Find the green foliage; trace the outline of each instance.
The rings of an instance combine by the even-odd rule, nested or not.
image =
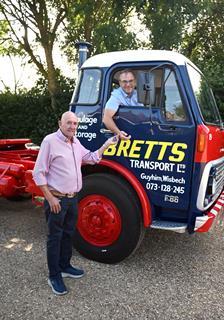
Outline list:
[[[3,19],[1,20],[0,21],[0,54],[3,55],[21,55],[21,57],[23,53],[20,48],[13,43],[10,33],[10,27],[8,22],[4,19]],[[0,8],[0,13],[1,11],[1,6]]]
[[[58,80],[58,84],[60,88],[59,101],[61,95],[63,96],[71,95],[75,86],[75,79],[71,79],[62,75],[60,70],[58,69],[56,69],[56,75]],[[48,82],[39,72],[39,78],[36,82],[35,86],[30,90],[30,93],[32,93],[32,95],[37,95],[37,96],[41,95],[39,94],[48,96]]]
[[[135,1],[125,0],[121,0],[117,1],[113,0],[100,0],[96,1],[88,0],[81,0],[79,1],[75,1],[69,13],[68,20],[69,20],[68,31],[65,45],[67,54],[72,58],[72,53],[71,43],[80,40],[84,40],[89,42],[93,45],[91,54],[93,54],[111,51],[130,49],[137,48],[138,44],[136,40],[136,36],[133,29],[128,31],[129,21],[130,16],[134,7],[133,5]],[[70,49],[68,46],[70,43]]]
[[[58,121],[62,113],[68,110],[69,103],[71,99],[71,81],[68,79],[61,79],[61,86],[63,89],[61,94],[57,96],[57,102],[55,111],[53,113],[51,106],[51,100],[46,87],[45,79],[39,79],[36,86],[27,92],[21,92],[17,95],[13,94],[9,91],[6,92],[0,95],[0,139],[5,138],[31,138],[34,143],[40,144],[44,136],[54,131],[58,128]]]
[[[207,6],[203,11],[192,24],[191,31],[185,35],[182,45],[182,52],[190,58],[195,64],[199,66],[206,76],[214,92],[223,120],[224,118],[224,67],[223,63],[224,59],[224,49],[223,45],[224,41],[224,18],[223,20],[224,12],[223,1],[208,0],[210,1],[206,1]]]
[[[206,63],[201,63],[200,66],[206,76],[207,79],[214,93],[218,107],[221,113],[222,118],[224,121],[224,66],[221,61],[217,62],[212,58],[210,60],[206,60]]]
[[[55,68],[53,50],[56,40],[58,40],[60,32],[62,31],[63,27],[62,23],[66,20],[66,15],[71,1],[63,0],[39,0],[33,1],[21,0],[17,1],[11,0],[1,0],[0,9],[0,13],[4,20],[3,20],[8,28],[7,34],[8,38],[4,39],[4,44],[3,48],[9,55],[13,53],[20,54],[25,54],[30,58],[30,62],[34,63],[37,69],[47,81],[49,94],[50,94],[52,111],[56,111],[56,104],[58,92],[60,92],[60,87],[58,84],[57,72]],[[39,55],[38,51],[39,47],[42,47],[44,55]]]
[[[4,20],[0,20],[0,39],[4,38],[2,37],[6,35],[9,30],[8,23]]]
[[[91,54],[119,50],[132,49],[143,46],[136,39],[135,25],[129,21],[135,11],[149,33],[149,41],[143,45],[151,49],[174,49],[182,52],[200,67],[208,79],[213,89],[220,109],[224,119],[224,45],[224,8],[223,1],[209,0],[163,0],[159,1],[143,0],[49,0],[25,1],[1,0],[0,10],[4,15],[0,23],[0,54],[20,54],[25,52],[35,64],[42,76],[33,89],[28,92],[23,92],[18,96],[13,96],[9,91],[0,97],[0,134],[3,138],[9,132],[8,137],[28,136],[38,140],[49,131],[52,131],[60,112],[68,109],[68,105],[74,84],[71,80],[64,78],[54,66],[53,54],[55,41],[60,44],[64,38],[63,48],[72,61],[74,61],[74,43],[79,40],[89,41],[93,46]],[[44,49],[45,56],[44,60],[38,55],[36,50],[39,45]],[[7,130],[6,123],[13,123],[17,130],[15,134],[12,125]],[[34,40],[30,43],[30,32],[34,35]],[[27,114],[28,120],[23,119],[23,115]],[[30,125],[32,121],[36,122],[34,126]],[[13,122],[12,114],[16,118]],[[19,121],[25,125],[20,126]]]
[[[192,20],[196,18],[198,14],[203,7],[205,2],[198,0],[169,0],[153,1],[144,0],[140,1],[136,1],[136,7],[140,18],[150,32],[150,36],[148,46],[153,49],[178,49],[181,43],[183,34],[187,26]]]

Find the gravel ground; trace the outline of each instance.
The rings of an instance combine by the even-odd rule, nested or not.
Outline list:
[[[34,207],[30,200],[19,202],[13,202],[0,198],[0,252],[1,256],[0,271],[1,286],[0,315],[1,320],[63,319],[68,320],[89,319],[93,320],[106,319],[114,320],[137,319],[156,319],[163,320],[182,319],[211,320],[224,319],[224,250],[224,243],[223,232],[220,228],[209,233],[192,235],[171,233],[163,231],[148,230],[142,244],[135,254],[118,265],[106,265],[87,260],[74,251],[72,263],[85,269],[86,275],[81,279],[64,279],[69,290],[68,294],[60,297],[53,294],[47,283],[47,270],[45,252],[46,226],[42,209]]]

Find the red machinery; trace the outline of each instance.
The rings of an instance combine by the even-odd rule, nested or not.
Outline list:
[[[0,195],[8,199],[17,197],[26,193],[29,193],[37,195],[41,195],[41,191],[37,187],[33,181],[32,176],[32,172],[38,152],[39,148],[38,146],[33,145],[30,139],[2,139],[0,142]]]

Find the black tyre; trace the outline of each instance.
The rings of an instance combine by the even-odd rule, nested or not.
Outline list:
[[[137,248],[143,238],[145,229],[143,224],[139,202],[134,192],[128,184],[120,178],[109,174],[97,173],[85,177],[83,183],[83,188],[79,195],[79,215],[76,234],[74,240],[74,246],[81,254],[89,259],[105,263],[118,263],[133,253]]]

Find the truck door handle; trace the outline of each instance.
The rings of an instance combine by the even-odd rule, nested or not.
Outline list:
[[[112,133],[112,131],[108,129],[102,128],[101,130],[100,128],[100,133]]]
[[[176,131],[177,127],[173,125],[159,125],[159,129],[162,131],[167,131],[171,132]]]

